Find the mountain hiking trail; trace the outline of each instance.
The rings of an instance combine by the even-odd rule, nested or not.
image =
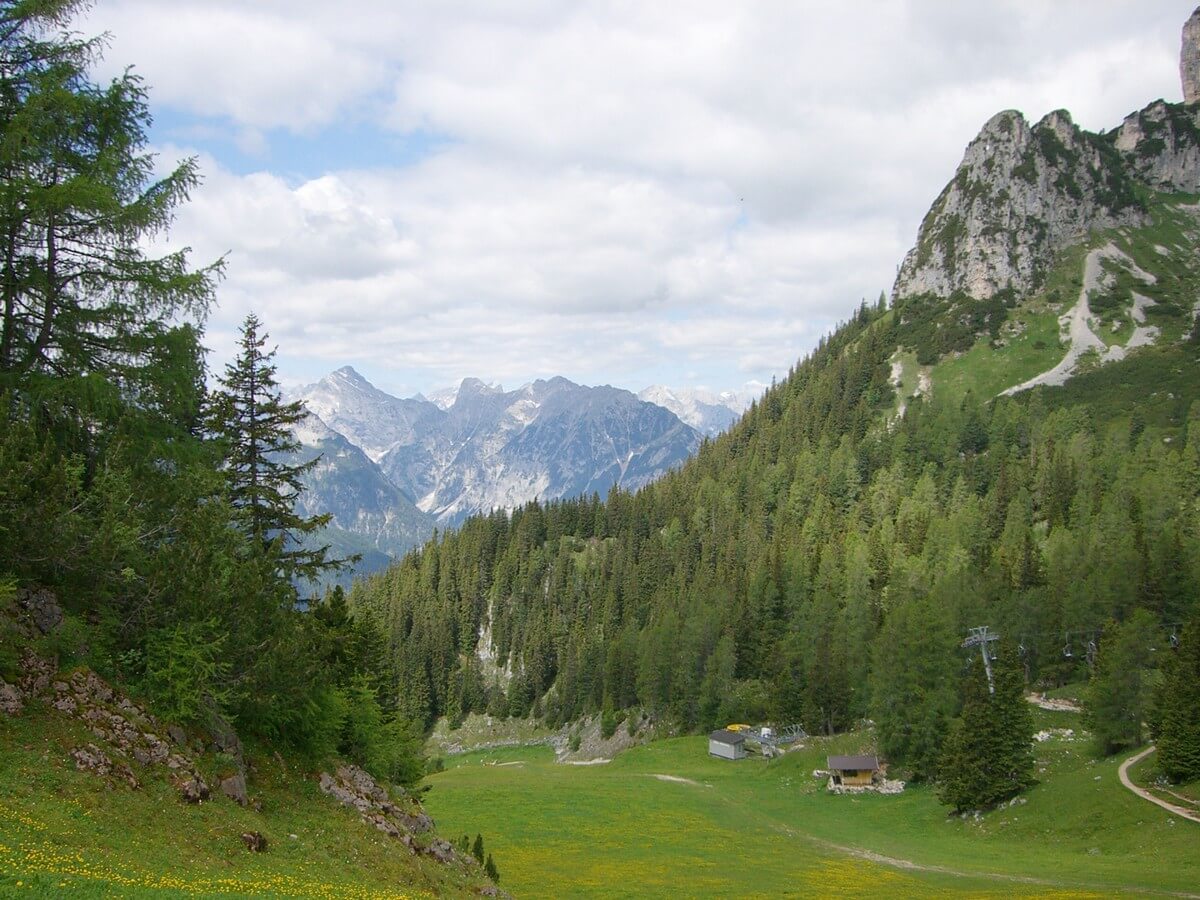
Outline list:
[[[1128,775],[1128,769],[1155,751],[1156,745],[1150,745],[1121,764],[1118,771],[1119,777],[1122,784],[1131,791],[1141,797],[1161,807],[1176,816],[1195,822],[1200,823],[1200,813],[1186,809],[1163,800],[1150,792],[1134,784]]]
[[[1102,259],[1107,258],[1119,258],[1125,256],[1110,242],[1103,247],[1089,252],[1085,260],[1082,284],[1077,302],[1070,311],[1060,318],[1060,323],[1068,326],[1070,346],[1065,356],[1055,367],[1022,383],[1002,391],[1000,395],[1012,395],[1039,385],[1061,386],[1070,378],[1080,358],[1086,353],[1095,350],[1102,358],[1117,359],[1124,356],[1124,347],[1109,348],[1092,330],[1090,322],[1092,316],[1088,299],[1089,293],[1100,287],[1103,276]]]

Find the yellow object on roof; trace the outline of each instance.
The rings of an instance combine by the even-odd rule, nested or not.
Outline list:
[[[725,730],[732,732],[746,731],[751,730],[751,726],[747,724],[731,724],[726,726]]]

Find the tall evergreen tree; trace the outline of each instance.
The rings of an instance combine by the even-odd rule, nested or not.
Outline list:
[[[963,683],[963,705],[961,717],[954,724],[946,743],[939,770],[938,798],[958,811],[987,808],[1015,795],[1033,784],[1032,721],[1023,693],[1023,677],[1014,652],[1004,648],[994,663],[994,692],[990,692],[982,659],[973,656]]]
[[[1166,676],[1162,682],[1158,701],[1159,719],[1159,732],[1157,739],[1159,766],[1173,782],[1184,782],[1200,779],[1200,614],[1195,614],[1183,631],[1178,648],[1167,666]]]
[[[1105,756],[1122,748],[1136,746],[1142,742],[1142,723],[1147,713],[1148,697],[1146,670],[1150,667],[1156,627],[1153,617],[1144,610],[1137,610],[1131,618],[1123,623],[1110,622],[1099,645],[1095,669],[1085,695],[1085,721],[1092,733],[1097,750]]]
[[[936,773],[939,756],[957,700],[953,684],[955,670],[958,665],[957,644],[947,624],[946,611],[937,607],[925,596],[903,604],[893,611],[884,625],[875,648],[872,676],[872,714],[877,726],[881,752],[892,762],[907,768],[914,780],[930,780]]]
[[[305,518],[294,511],[295,498],[303,489],[302,476],[316,465],[320,458],[301,463],[290,462],[289,457],[301,448],[291,429],[307,415],[300,402],[284,403],[275,377],[274,350],[264,351],[268,337],[256,315],[250,313],[242,324],[238,358],[227,365],[218,390],[211,395],[210,428],[222,443],[229,494],[244,533],[265,553],[274,557],[283,576],[314,580],[322,571],[339,566],[341,561],[327,559],[329,546],[309,547],[304,540],[326,525],[332,516],[327,514]]]
[[[102,41],[54,33],[87,5],[79,0],[0,2],[0,250],[0,390],[54,396],[54,406],[71,408],[100,393],[99,384],[120,387],[170,331],[177,315],[204,316],[222,263],[199,270],[188,269],[186,249],[157,259],[145,255],[143,242],[169,225],[174,209],[197,183],[196,160],[186,160],[164,178],[153,181],[154,157],[145,150],[150,120],[143,83],[129,70],[106,86],[92,83],[86,68],[97,55]]]

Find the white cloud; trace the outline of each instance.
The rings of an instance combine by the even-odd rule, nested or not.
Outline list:
[[[614,0],[526,2],[508,10],[490,0],[436,3],[194,0],[112,0],[95,8],[82,29],[111,29],[110,73],[132,60],[152,88],[151,104],[185,121],[172,138],[200,143],[222,128],[243,152],[262,158],[262,172],[238,176],[216,159],[203,160],[206,183],[180,215],[172,240],[194,245],[201,260],[229,251],[229,274],[208,343],[221,352],[245,310],[255,307],[281,345],[281,365],[311,372],[350,361],[420,390],[471,374],[507,381],[557,373],[636,388],[651,380],[678,383],[685,373],[719,387],[780,374],[839,318],[889,285],[923,215],[980,125],[998,109],[1017,107],[1033,118],[1066,106],[1085,127],[1104,128],[1159,95],[1178,97],[1177,33],[1192,4],[1165,0],[1130,5],[1113,0],[865,2],[835,5],[761,0],[651,4]],[[270,155],[280,140],[312,140],[366,123],[382,145],[397,133],[419,130],[448,138],[447,146],[417,163],[357,172],[336,155],[300,179]]]

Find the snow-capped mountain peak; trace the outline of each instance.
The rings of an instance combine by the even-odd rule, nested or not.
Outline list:
[[[639,399],[664,407],[674,413],[684,422],[703,434],[713,436],[728,429],[741,415],[754,397],[745,396],[747,392],[726,391],[719,394],[702,388],[686,389],[675,389],[655,384],[638,392]]]

